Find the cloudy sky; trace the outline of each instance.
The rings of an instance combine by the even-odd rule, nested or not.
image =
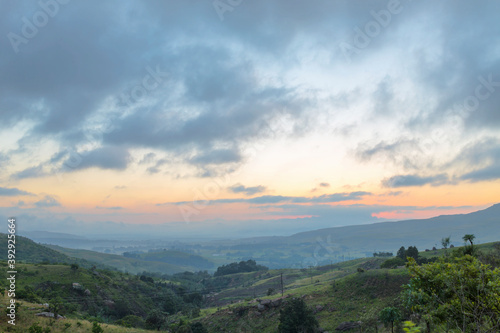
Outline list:
[[[496,1],[380,1],[216,0],[152,1],[2,0],[0,4],[0,215],[18,217],[22,229],[72,232],[98,226],[108,233],[140,226],[215,235],[232,230],[240,235],[281,234],[323,227],[471,212],[500,202],[500,4]]]

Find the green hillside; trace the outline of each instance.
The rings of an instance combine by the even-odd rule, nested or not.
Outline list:
[[[36,243],[29,239],[21,236],[16,236],[15,241],[16,239],[16,262],[21,263],[56,263],[77,264],[83,267],[89,268],[93,267],[113,269],[112,266],[107,266],[101,263],[88,261],[84,258],[78,258],[60,252],[43,245]],[[0,248],[7,249],[7,234],[0,233]],[[7,260],[7,251],[0,251],[0,260]]]
[[[90,261],[113,267],[123,272],[128,272],[134,274],[141,273],[145,271],[150,272],[158,272],[164,274],[171,274],[179,272],[196,270],[196,268],[188,265],[174,265],[169,263],[157,261],[149,261],[138,258],[131,258],[119,255],[109,254],[87,250],[73,249],[65,248],[54,245],[46,245],[47,247],[65,255]]]

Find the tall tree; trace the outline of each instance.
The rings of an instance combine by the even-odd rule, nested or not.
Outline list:
[[[470,242],[471,247],[472,246],[474,245],[473,242],[475,238],[475,235],[473,234],[466,234],[461,238],[465,241],[463,242]]]
[[[380,313],[379,319],[387,326],[390,324],[391,326],[391,332],[394,333],[394,322],[400,321],[402,318],[400,311],[397,308],[393,307],[385,307]]]
[[[398,250],[397,254],[397,258],[398,257],[406,261],[406,250],[404,246],[400,246],[402,247]]]
[[[411,246],[407,249],[406,253],[406,257],[410,257],[416,260],[418,260],[419,253],[417,247],[415,246]]]

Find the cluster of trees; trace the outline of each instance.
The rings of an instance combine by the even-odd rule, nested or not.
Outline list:
[[[221,276],[238,273],[250,272],[257,271],[268,270],[268,267],[262,265],[258,265],[255,260],[251,260],[236,262],[232,263],[218,267],[216,272],[214,273],[214,277]]]
[[[393,253],[391,252],[379,252],[377,253],[373,253],[373,257],[392,257],[393,255]]]
[[[410,258],[414,260],[419,264],[424,264],[432,262],[436,260],[436,257],[429,259],[419,256],[419,252],[417,246],[410,246],[406,249],[403,245],[397,252],[396,257],[387,260],[381,264],[381,268],[395,268],[400,266],[404,266]]]

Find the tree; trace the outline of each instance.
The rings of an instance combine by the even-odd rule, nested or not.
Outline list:
[[[286,305],[280,312],[280,322],[278,328],[278,332],[283,333],[314,333],[319,328],[319,324],[314,315],[312,310],[308,308],[303,299],[299,298],[295,298],[286,304]]]
[[[380,313],[379,317],[386,327],[390,324],[391,326],[391,332],[394,333],[394,322],[399,322],[402,318],[400,311],[397,308],[393,307],[385,307]]]
[[[57,297],[53,297],[49,302],[49,309],[54,315],[54,319],[57,320],[58,315],[62,315],[63,309],[63,302],[60,296],[55,296]]]
[[[414,258],[412,259],[418,260],[419,252],[416,246],[411,246],[407,249],[406,254],[406,260],[409,257]]]
[[[445,237],[447,238],[442,238],[441,243],[444,249],[447,249],[450,243],[450,237]]]
[[[469,255],[447,260],[443,258],[436,262],[419,267],[413,259],[409,261],[409,270],[412,276],[410,282],[406,287],[404,297],[406,305],[411,311],[423,317],[427,323],[433,322],[439,325],[446,324],[447,328],[456,329],[462,332],[498,332],[500,328],[500,270],[497,268],[493,270],[489,266],[482,263],[477,259]]]
[[[165,314],[161,311],[157,309],[155,309],[150,312],[149,313],[146,319],[146,324],[148,328],[160,330],[166,320],[166,318]]]
[[[404,246],[401,246],[401,247],[398,251],[396,256],[406,261],[406,250]]]
[[[466,234],[461,238],[465,241],[463,242],[470,242],[471,247],[472,246],[474,245],[473,242],[475,238],[475,235],[473,234]]]

